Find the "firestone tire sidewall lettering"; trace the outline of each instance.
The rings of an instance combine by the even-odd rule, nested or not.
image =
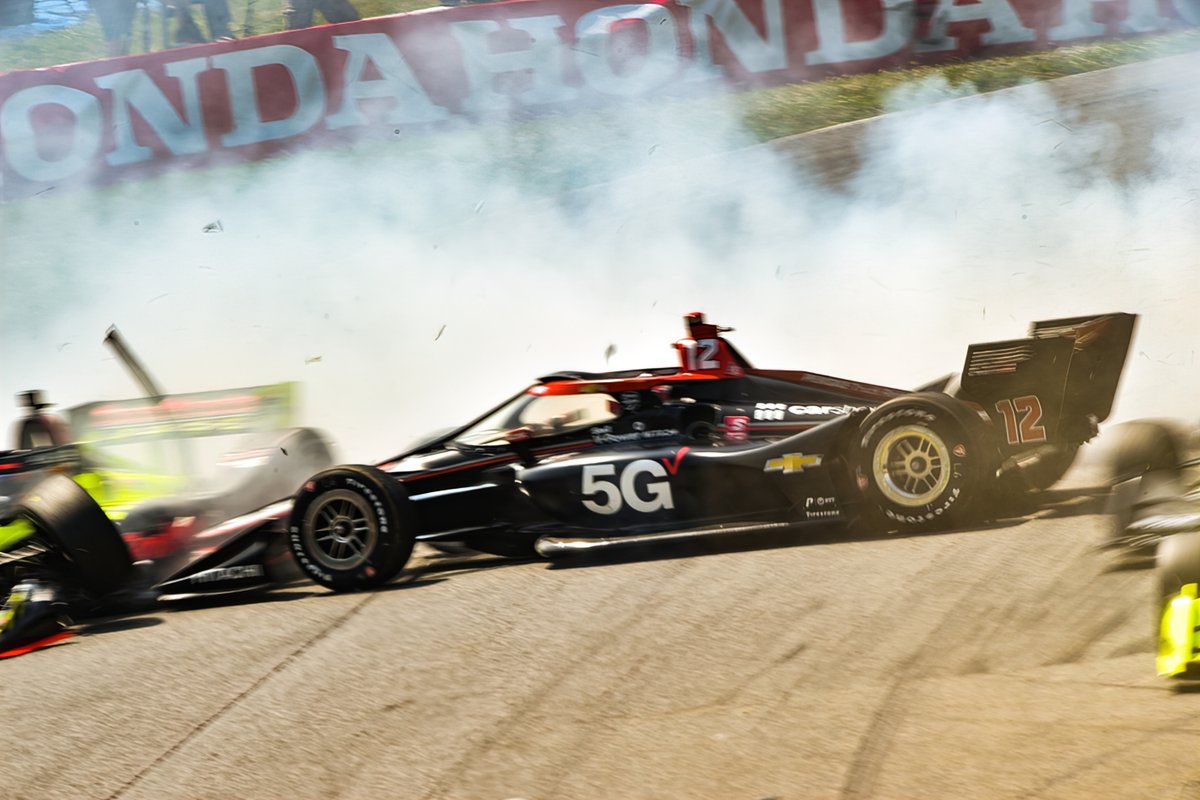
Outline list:
[[[411,552],[411,541],[404,532],[405,520],[398,505],[385,489],[369,476],[351,469],[334,469],[313,477],[300,492],[293,508],[288,527],[288,545],[301,571],[314,582],[336,591],[353,591],[378,587],[395,576]],[[377,532],[373,544],[360,563],[348,569],[337,569],[324,564],[310,551],[304,527],[309,508],[326,493],[339,490],[353,492],[365,501]],[[403,546],[407,540],[410,547]]]
[[[865,421],[859,441],[858,478],[868,502],[887,525],[902,529],[915,530],[943,527],[961,518],[974,498],[982,453],[966,432],[963,425],[949,413],[932,405],[912,404],[879,409],[877,414]],[[877,447],[894,429],[907,428],[926,430],[931,438],[943,442],[949,456],[948,481],[929,502],[911,506],[895,502],[879,484],[873,460]]]

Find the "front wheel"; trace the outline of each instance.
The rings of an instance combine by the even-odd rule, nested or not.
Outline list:
[[[348,465],[325,470],[310,478],[297,494],[289,521],[289,546],[301,570],[313,581],[335,591],[353,591],[378,587],[395,577],[407,562],[414,545],[415,521],[409,500],[400,483],[374,466]]]
[[[971,430],[965,412],[951,407],[952,400],[919,397],[896,399],[879,407],[865,419],[860,430],[857,478],[868,505],[876,510],[883,523],[895,530],[925,530],[948,526],[962,519],[971,508],[981,488],[987,457]]]
[[[71,479],[61,474],[45,479],[22,499],[18,514],[30,520],[42,535],[65,559],[68,573],[80,587],[95,595],[104,595],[123,586],[133,572],[133,562],[127,546],[110,519],[86,491]]]

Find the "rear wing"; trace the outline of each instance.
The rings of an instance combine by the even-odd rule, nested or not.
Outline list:
[[[1031,323],[1030,336],[1036,339],[1066,338],[1073,341],[1074,346],[1064,399],[1067,408],[1075,414],[1093,417],[1096,422],[1104,421],[1110,415],[1116,392],[1126,361],[1137,319],[1135,314],[1115,313],[1100,316],[1071,318]]]
[[[88,403],[68,410],[70,424],[79,443],[99,446],[161,440],[217,436],[282,429],[292,426],[295,407],[295,383],[285,382],[271,385],[162,396],[159,400],[148,398]]]
[[[1008,445],[1017,448],[1045,443],[1081,443],[1095,435],[1096,425],[1110,415],[1120,377],[1124,368],[1137,317],[1127,313],[1107,314],[1033,322],[1028,338],[969,346],[961,378],[961,398],[980,404],[1004,433]]]

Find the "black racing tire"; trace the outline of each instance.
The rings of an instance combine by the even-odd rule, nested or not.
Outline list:
[[[883,404],[869,414],[859,428],[855,458],[855,474],[867,508],[876,518],[867,522],[883,524],[888,530],[917,531],[944,528],[960,523],[973,511],[983,489],[988,466],[994,461],[985,450],[978,430],[983,424],[959,401],[934,393],[921,393],[898,398]]]
[[[123,586],[133,573],[133,562],[126,544],[110,519],[88,493],[74,481],[63,475],[56,475],[42,481],[22,499],[18,513],[31,521],[43,537],[65,560],[69,574],[84,590],[97,595],[107,594]]]
[[[288,526],[288,544],[301,571],[314,582],[338,592],[365,590],[383,585],[396,576],[408,561],[414,545],[416,526],[415,514],[405,491],[396,479],[374,467],[362,465],[344,465],[322,471],[309,479],[296,495]]]
[[[1182,460],[1184,446],[1176,432],[1164,423],[1152,421],[1133,421],[1113,429],[1111,433],[1115,440],[1110,450],[1108,461],[1109,478],[1113,483],[1158,470],[1177,470]]]

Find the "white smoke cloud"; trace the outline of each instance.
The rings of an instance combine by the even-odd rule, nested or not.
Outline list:
[[[1200,103],[1163,109],[1150,174],[1119,182],[1105,168],[1117,131],[1112,122],[1082,119],[1039,86],[928,106],[928,96],[963,91],[926,83],[893,98],[894,114],[874,122],[861,150],[862,167],[847,185],[830,189],[765,148],[753,148],[731,112],[689,116],[677,105],[647,106],[564,129],[492,126],[335,153],[314,153],[84,193],[46,195],[0,209],[0,397],[37,386],[62,405],[138,394],[99,341],[115,322],[168,391],[187,391],[302,379],[305,420],[331,431],[350,460],[381,459],[430,429],[459,423],[548,371],[667,365],[683,311],[705,310],[714,321],[739,328],[734,340],[753,362],[909,387],[959,368],[968,342],[1019,336],[1030,320],[1123,309],[1144,314],[1118,407],[1118,415],[1194,415],[1200,376],[1195,360],[1197,281]]]

